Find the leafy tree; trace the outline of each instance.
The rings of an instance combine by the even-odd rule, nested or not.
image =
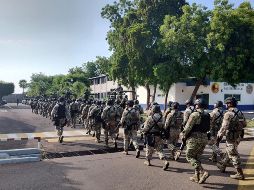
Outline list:
[[[166,16],[164,22],[164,23],[161,27],[161,33],[163,37],[162,42],[163,46],[168,50],[168,54],[176,58],[177,62],[187,68],[184,73],[188,76],[196,77],[198,79],[195,87],[191,96],[191,98],[194,98],[197,92],[199,87],[202,83],[205,77],[209,76],[210,72],[212,68],[212,64],[211,53],[207,41],[207,37],[210,31],[210,11],[207,11],[206,8],[199,5],[194,4],[191,6],[187,5],[183,6],[183,13],[181,17],[171,16]]]
[[[111,64],[110,59],[106,57],[97,56],[96,59],[95,64],[97,65],[98,73],[101,74],[106,74],[110,76],[111,74],[110,72],[112,71],[110,70],[112,65]]]
[[[250,2],[246,2],[242,3],[238,8],[233,9],[233,5],[229,4],[227,0],[215,0],[215,7],[212,12],[211,23],[211,31],[208,36],[208,40],[210,49],[213,49],[213,57],[215,58],[215,62],[216,66],[214,66],[211,74],[213,79],[220,81],[225,81],[233,85],[245,81],[254,81],[254,76],[252,72],[248,72],[254,70],[254,11],[251,6]]]
[[[111,23],[111,29],[108,33],[107,37],[110,48],[113,52],[112,59],[112,75],[114,80],[118,80],[123,84],[130,87],[134,90],[137,85],[142,85],[146,87],[147,91],[147,104],[149,104],[150,98],[150,85],[157,85],[156,79],[153,71],[153,67],[157,62],[159,56],[156,50],[158,40],[161,36],[159,31],[159,27],[163,22],[165,15],[170,14],[181,14],[181,5],[185,4],[185,1],[172,1],[146,0],[126,1],[122,0],[117,3],[116,2],[112,5],[107,5],[102,11],[102,17],[108,19]]]
[[[100,74],[98,70],[98,67],[96,63],[92,61],[90,61],[83,64],[83,71],[86,75],[87,78],[91,78],[99,75]]]
[[[13,83],[9,83],[2,81],[0,81],[0,100],[2,100],[2,97],[5,96],[6,96],[13,93],[14,91],[14,85]]]
[[[32,74],[31,79],[31,83],[30,81],[29,87],[27,92],[28,96],[34,96],[47,95],[51,86],[53,79],[53,77],[44,75],[45,74],[39,73],[37,74]]]
[[[74,83],[73,84],[71,89],[73,93],[74,93],[76,97],[81,97],[83,96],[85,91],[86,91],[87,87],[86,85],[85,87],[85,84],[81,82],[77,81]]]
[[[113,80],[118,80],[122,84],[131,88],[133,92],[132,95],[134,99],[135,95],[135,88],[138,84],[137,75],[137,65],[135,65],[135,58],[131,56],[131,52],[128,52],[128,47],[129,43],[128,33],[128,29],[133,21],[134,23],[136,18],[135,13],[135,3],[131,1],[125,0],[121,0],[117,3],[115,1],[113,5],[106,5],[102,10],[101,14],[103,18],[108,19],[111,23],[111,28],[107,35],[107,39],[109,44],[110,50],[114,51],[111,58],[111,65],[112,63],[111,72]]]
[[[28,84],[26,80],[24,79],[23,79],[19,81],[19,87],[23,89],[23,95],[24,93],[24,89],[28,87]]]

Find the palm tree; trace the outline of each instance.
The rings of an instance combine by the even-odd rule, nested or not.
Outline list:
[[[28,84],[26,80],[24,79],[23,79],[19,81],[19,87],[23,89],[23,95],[24,93],[24,89],[28,87]]]

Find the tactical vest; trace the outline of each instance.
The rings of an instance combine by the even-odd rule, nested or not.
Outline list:
[[[214,121],[217,127],[220,127],[222,123],[223,117],[223,111],[222,110],[218,110],[219,114],[215,119]]]
[[[126,125],[129,126],[133,126],[138,124],[139,120],[139,118],[136,110],[134,109],[136,108],[132,108],[129,110],[128,111],[126,115]]]
[[[59,106],[57,110],[56,117],[59,119],[65,118],[66,116],[65,111],[66,113],[66,110],[65,105],[59,104]]]
[[[204,112],[203,113],[199,112],[197,113],[199,113],[201,118],[200,119],[200,124],[195,124],[192,128],[192,129],[189,134],[190,136],[193,133],[197,132],[202,133],[207,133],[210,129],[210,115],[208,113]]]
[[[95,111],[94,115],[94,118],[96,122],[102,122],[103,121],[101,117],[101,116],[103,109],[102,107],[98,107],[99,108]]]
[[[149,133],[150,134],[152,134],[156,136],[160,136],[161,135],[162,127],[159,126],[159,121],[160,123],[163,116],[161,115],[159,119],[155,120],[153,116],[152,117],[154,123],[152,127],[150,128]]]
[[[229,126],[228,130],[234,132],[238,132],[242,130],[246,127],[245,119],[241,111],[239,110],[236,111],[236,113],[233,109],[232,113],[233,111],[234,115],[229,125]]]
[[[180,129],[180,128],[182,125],[183,121],[183,117],[182,117],[180,112],[178,111],[174,113],[172,117],[172,119],[169,125],[170,127],[171,128]]]

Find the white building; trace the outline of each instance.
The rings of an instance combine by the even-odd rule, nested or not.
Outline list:
[[[197,93],[197,97],[203,97],[209,104],[209,106],[211,109],[215,102],[219,100],[223,101],[230,96],[234,96],[238,101],[238,107],[242,110],[254,110],[254,93],[253,91],[254,83],[241,83],[234,87],[230,86],[227,82],[216,82],[208,81],[206,85],[201,85]],[[186,82],[180,82],[175,84],[170,88],[168,97],[168,101],[175,101],[179,102],[182,108],[183,108],[185,101],[190,98],[195,86],[195,82],[191,79]],[[118,86],[117,82],[110,81],[106,75],[100,75],[102,76],[95,77],[90,79],[92,83],[90,87],[93,93],[99,94],[96,98],[102,99],[106,99],[108,94],[112,89],[116,89]],[[141,86],[136,89],[137,98],[142,106],[146,107],[147,93],[146,88]],[[157,88],[155,97],[155,101],[160,104],[162,108],[164,108],[165,94],[158,88]],[[151,95],[153,94],[154,90],[151,85]],[[124,90],[129,90],[127,87],[123,87]],[[130,97],[130,94],[126,94]]]

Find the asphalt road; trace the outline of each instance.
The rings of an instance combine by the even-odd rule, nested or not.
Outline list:
[[[17,189],[32,190],[46,189],[51,190],[59,189],[64,190],[75,190],[79,189],[90,190],[114,190],[119,189],[124,190],[126,189],[131,190],[174,189],[178,190],[193,189],[222,189],[226,190],[247,189],[254,190],[254,172],[252,172],[254,167],[254,155],[249,156],[254,144],[251,138],[244,140],[240,145],[239,150],[244,166],[249,169],[250,173],[246,175],[248,183],[239,185],[237,180],[230,179],[229,175],[235,171],[232,167],[227,168],[227,172],[222,174],[218,170],[214,164],[208,161],[210,151],[207,147],[203,156],[203,167],[208,170],[211,176],[207,180],[205,184],[199,185],[189,181],[189,177],[193,175],[193,170],[189,163],[186,162],[184,153],[178,163],[171,160],[168,171],[162,171],[163,163],[156,156],[152,161],[153,166],[148,167],[143,164],[144,160],[144,152],[141,150],[141,158],[136,159],[132,150],[127,157],[120,152],[109,153],[110,151],[95,152],[91,151],[88,155],[45,160],[35,163],[4,165],[0,167],[0,189],[7,190],[13,190]],[[11,108],[5,107],[0,109],[0,133],[29,132],[53,131],[54,129],[50,121],[35,114],[31,114],[31,110],[24,106],[18,108],[11,106]],[[89,141],[82,141],[59,144],[53,143],[43,142],[44,148],[48,151],[53,151],[57,152],[66,151],[102,150],[104,145]],[[0,144],[1,148],[26,147],[36,146],[36,142],[26,141],[22,143],[18,142],[6,142]],[[226,144],[222,143],[221,147],[224,148]]]

